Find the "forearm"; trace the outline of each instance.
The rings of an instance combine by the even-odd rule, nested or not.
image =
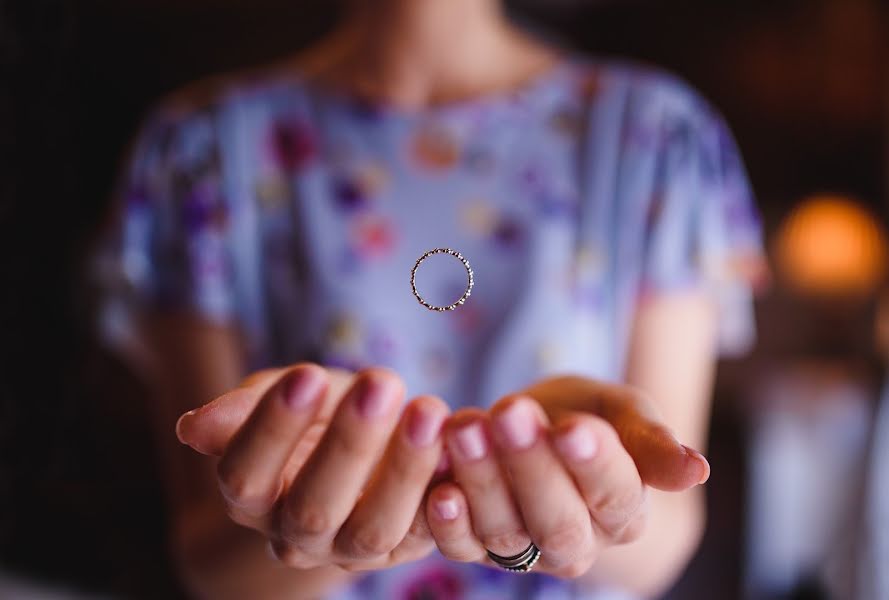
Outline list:
[[[679,577],[698,546],[705,524],[703,488],[697,487],[685,492],[677,493],[649,490],[649,511],[644,531],[639,539],[631,543],[606,549],[594,567],[583,577],[583,581],[593,586],[610,586],[632,592],[644,598],[653,598],[662,595]]]

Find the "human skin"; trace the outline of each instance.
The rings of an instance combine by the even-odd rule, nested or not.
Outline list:
[[[532,538],[544,551],[537,569],[562,577],[626,588],[647,596],[659,594],[676,578],[696,545],[703,523],[700,487],[710,469],[703,457],[675,440],[702,450],[706,438],[713,359],[713,317],[710,299],[701,291],[646,298],[634,318],[625,388],[577,378],[546,380],[503,398],[488,411],[472,410],[450,414],[438,399],[421,396],[400,412],[402,388],[397,374],[377,369],[357,375],[308,365],[258,374],[243,383],[243,348],[234,327],[217,327],[189,315],[149,317],[144,326],[146,344],[137,357],[156,386],[155,417],[172,516],[173,551],[186,583],[197,598],[313,598],[352,578],[351,571],[383,568],[423,556],[436,547],[453,560],[486,562],[484,547],[505,555],[521,551]],[[382,0],[353,3],[340,27],[293,65],[326,84],[410,110],[510,89],[553,66],[556,54],[510,27],[492,0]],[[296,368],[312,371],[326,392],[308,403],[307,412],[293,411],[284,378]],[[440,433],[429,445],[414,446],[408,431],[417,412],[428,425],[444,417]],[[179,415],[216,396],[214,401],[177,421],[179,438],[208,457],[186,450],[171,435]],[[333,474],[348,493],[343,503],[329,502]],[[434,473],[442,452],[450,455],[450,473]],[[369,482],[374,493],[358,498],[355,491]],[[276,417],[295,425],[285,431],[275,430]],[[366,419],[368,403],[383,408]],[[452,44],[455,30],[460,32],[460,44]],[[271,540],[275,560],[265,550]]]

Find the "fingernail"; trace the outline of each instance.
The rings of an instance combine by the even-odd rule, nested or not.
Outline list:
[[[184,426],[191,418],[193,416],[194,410],[192,410],[180,416],[176,423],[175,427],[175,431],[176,435],[180,442],[187,443],[184,438]]]
[[[598,449],[595,437],[591,431],[579,424],[573,427],[568,431],[558,436],[555,440],[555,444],[558,451],[570,460],[577,461],[582,461],[589,460],[594,457]]]
[[[414,446],[421,448],[427,447],[435,441],[440,431],[445,415],[440,412],[433,413],[414,406],[411,412],[408,416],[407,429],[406,433],[409,440]]]
[[[452,434],[453,442],[451,446],[458,458],[464,461],[472,461],[481,459],[486,455],[487,449],[487,442],[485,438],[485,434],[480,423],[476,422],[458,429]]]
[[[707,482],[711,473],[711,468],[707,459],[699,452],[686,446],[683,446],[688,454],[697,460],[700,464],[701,474],[698,483],[700,485]]]
[[[529,400],[520,399],[515,401],[496,417],[495,423],[499,431],[511,446],[516,449],[524,449],[533,445],[537,439],[539,428],[538,416],[534,406]]]
[[[354,392],[355,396],[354,400],[356,408],[361,416],[367,419],[371,419],[379,417],[388,412],[394,402],[394,386],[388,379],[376,378],[368,378],[363,381]]]
[[[302,369],[288,374],[286,380],[283,384],[283,401],[288,408],[295,411],[303,411],[311,407],[318,400],[325,382],[323,378],[315,371],[307,369]]]
[[[443,499],[445,500],[440,500],[435,503],[435,509],[439,517],[444,520],[455,520],[459,514],[459,506],[457,501],[453,499]]]

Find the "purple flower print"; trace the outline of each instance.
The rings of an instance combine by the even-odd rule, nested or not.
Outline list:
[[[400,596],[404,600],[456,600],[463,597],[464,583],[457,573],[441,568],[432,568],[423,571],[407,585]]]
[[[227,209],[225,204],[219,197],[216,181],[205,179],[195,183],[185,196],[182,207],[183,215],[183,221],[188,232],[193,233],[212,227],[219,229],[224,228],[227,222]]]
[[[336,177],[332,183],[332,193],[336,206],[345,212],[353,212],[367,207],[369,203],[369,199],[359,182],[353,179],[344,177]]]
[[[316,146],[313,134],[309,126],[299,119],[290,119],[276,123],[271,132],[270,141],[273,154],[278,166],[288,172],[295,172],[303,167],[315,156]]]
[[[509,217],[503,217],[495,227],[492,233],[492,238],[496,245],[507,250],[511,250],[520,246],[524,239],[525,231],[521,224],[517,221]]]

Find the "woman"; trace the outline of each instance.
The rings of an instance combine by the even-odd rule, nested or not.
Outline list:
[[[157,430],[164,444],[177,557],[193,594],[207,598],[422,597],[594,597],[610,588],[655,596],[671,584],[695,549],[703,524],[701,488],[710,466],[696,450],[705,444],[716,339],[743,345],[749,332],[746,266],[758,264],[759,232],[745,176],[730,136],[718,116],[681,83],[644,69],[575,59],[529,38],[507,23],[496,0],[368,0],[352,2],[335,33],[295,61],[249,77],[228,78],[172,98],[146,125],[125,175],[119,265],[129,291],[109,307],[119,342],[126,330],[158,385]],[[410,294],[409,274],[418,256],[435,247],[456,247],[471,263],[476,276],[471,298],[452,312],[429,312]],[[419,267],[416,286],[427,302],[446,305],[467,288],[463,266],[442,254]],[[205,456],[189,454],[170,440],[178,415],[218,395],[214,402],[186,413],[175,426],[179,439]],[[525,576],[492,567],[524,552],[517,562],[534,572]],[[238,384],[250,370],[285,363],[293,366],[258,373]]]

